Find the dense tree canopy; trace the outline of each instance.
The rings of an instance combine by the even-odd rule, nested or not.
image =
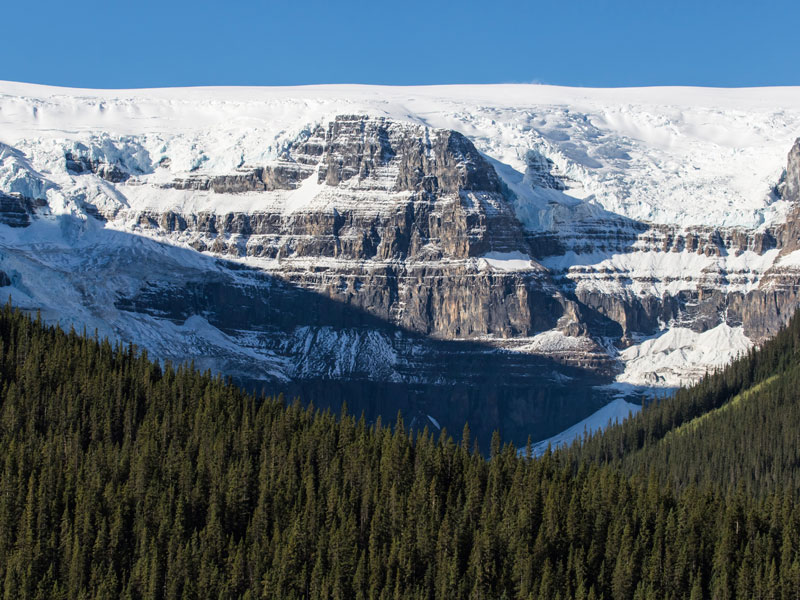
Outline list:
[[[449,435],[407,430],[400,417],[391,427],[244,393],[221,378],[186,367],[158,366],[143,352],[43,325],[7,307],[0,314],[0,588],[3,598],[606,598],[795,598],[800,596],[800,508],[788,443],[766,424],[754,464],[768,456],[785,463],[766,478],[742,472],[724,473],[725,481],[684,468],[674,470],[620,460],[668,441],[690,439],[707,426],[691,421],[762,382],[760,393],[782,395],[769,410],[797,411],[787,377],[796,377],[797,322],[781,341],[736,363],[730,372],[710,376],[696,389],[647,409],[642,418],[587,443],[583,452],[560,452],[532,460],[494,438],[488,458],[471,451],[468,428],[457,444]],[[751,406],[752,397],[741,397],[736,406],[714,418],[713,451],[735,452],[723,443],[737,406]],[[676,442],[665,452],[691,452]],[[673,460],[655,452],[650,461]]]

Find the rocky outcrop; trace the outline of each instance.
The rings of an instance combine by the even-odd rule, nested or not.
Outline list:
[[[88,156],[75,154],[68,151],[65,155],[66,168],[69,173],[77,175],[92,173],[111,183],[121,183],[126,181],[130,178],[130,174],[119,165],[97,160]]]
[[[468,139],[460,133],[447,130],[431,130],[421,127],[398,123],[382,118],[371,118],[356,115],[338,117],[330,123],[325,134],[324,149],[320,158],[319,181],[333,187],[356,178],[362,188],[385,189],[443,194],[457,194],[464,191],[500,193],[503,188],[496,173]]]
[[[786,323],[795,310],[800,281],[794,268],[785,268],[773,263],[796,249],[798,237],[793,231],[796,223],[791,219],[787,223],[760,230],[748,230],[733,228],[649,226],[633,236],[629,228],[606,235],[584,236],[573,241],[569,235],[555,236],[550,246],[562,249],[549,256],[536,255],[546,265],[550,265],[549,274],[568,297],[574,295],[589,314],[594,312],[619,326],[592,328],[595,333],[619,338],[622,347],[637,335],[653,335],[669,324],[702,332],[724,322],[731,326],[743,326],[745,334],[757,343],[771,336]],[[567,249],[582,254],[598,256],[586,265],[565,265],[556,259]]]
[[[800,138],[798,138],[795,143],[789,154],[787,167],[780,186],[780,192],[783,198],[788,201],[800,203]]]
[[[46,206],[46,201],[42,200],[28,198],[14,194],[7,194],[0,192],[0,223],[13,227],[25,227],[29,225],[36,209],[40,207]]]
[[[235,174],[210,176],[206,175],[200,175],[174,181],[164,185],[165,188],[201,191],[212,191],[216,193],[227,193],[236,194],[241,193],[296,189],[305,178],[311,176],[313,170],[306,165],[286,161],[278,164],[249,169],[242,169]]]
[[[553,161],[536,150],[530,150],[525,154],[526,170],[524,176],[527,183],[534,187],[538,187],[562,191],[568,189],[563,177],[555,168]]]
[[[422,192],[399,198],[390,209],[380,212],[363,211],[360,207],[346,206],[325,211],[284,214],[271,212],[233,213],[201,212],[183,214],[172,211],[161,213],[149,211],[137,212],[134,217],[138,224],[145,227],[157,227],[170,234],[180,234],[199,250],[210,249],[225,254],[266,258],[282,258],[323,257],[358,260],[424,260],[461,259],[480,256],[491,251],[527,250],[525,235],[508,207],[499,196],[475,195],[441,196]]]
[[[64,150],[64,166],[67,172],[74,175],[94,174],[107,181],[115,184],[127,182],[130,178],[149,174],[153,172],[154,166],[148,151],[136,136],[123,136],[115,139],[104,132],[86,139],[86,143],[78,142],[67,144]],[[163,157],[158,166],[168,165],[170,161],[168,157]]]

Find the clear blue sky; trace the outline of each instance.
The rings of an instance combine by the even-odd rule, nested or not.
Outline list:
[[[0,79],[85,87],[135,87],[201,85],[285,85],[323,83],[416,84],[530,82],[584,86],[673,85],[744,86],[759,85],[800,85],[800,0],[727,1],[707,0],[580,0],[451,2],[408,0],[399,2],[218,0],[148,0],[83,3],[46,0],[9,0],[2,7],[3,34]]]

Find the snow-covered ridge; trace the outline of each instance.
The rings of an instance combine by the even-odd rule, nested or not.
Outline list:
[[[66,140],[116,151],[131,143],[137,146],[127,154],[150,158],[137,168],[146,180],[190,172],[229,173],[244,165],[260,165],[278,158],[292,140],[339,114],[367,114],[462,132],[487,156],[521,176],[529,166],[531,151],[551,162],[566,184],[567,194],[631,219],[670,224],[756,227],[783,217],[787,208],[770,193],[784,167],[786,151],[800,131],[800,88],[718,89],[692,88],[593,89],[529,85],[400,87],[362,86],[317,86],[286,88],[202,88],[139,90],[76,90],[0,81],[0,141],[24,151],[45,172],[53,159],[48,140]]]

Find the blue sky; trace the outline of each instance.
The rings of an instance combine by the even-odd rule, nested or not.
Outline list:
[[[288,85],[322,83],[420,84],[537,82],[581,86],[678,85],[738,86],[800,85],[800,5],[798,1],[637,0],[580,0],[452,2],[407,0],[403,2],[216,0],[146,0],[93,3],[15,0],[3,5],[3,58],[0,62],[0,79],[85,87],[136,87],[202,85]]]

